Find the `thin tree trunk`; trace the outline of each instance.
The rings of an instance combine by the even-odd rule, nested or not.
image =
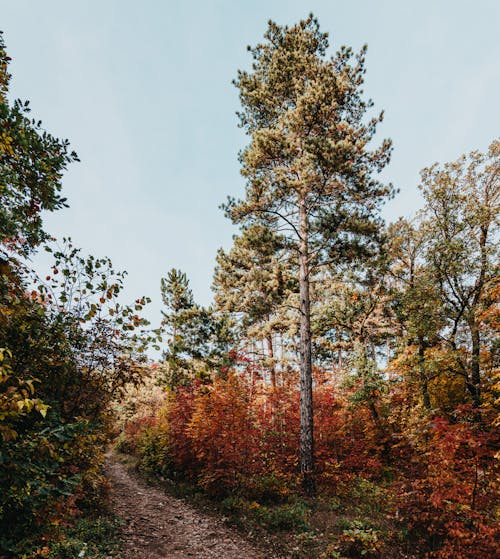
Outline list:
[[[487,257],[486,246],[489,226],[482,226],[480,235],[481,265],[479,276],[476,281],[475,288],[475,294],[472,303],[471,315],[469,321],[469,326],[472,344],[472,354],[471,373],[470,382],[466,384],[471,393],[475,408],[481,406],[481,388],[480,359],[481,343],[480,332],[476,317],[476,312],[482,296],[484,288],[487,265]]]
[[[269,365],[270,371],[271,383],[273,388],[276,388],[276,373],[274,359],[274,353],[273,342],[271,332],[266,337],[267,346],[269,359],[270,361],[270,367]]]
[[[480,334],[478,326],[475,320],[472,319],[469,327],[471,332],[472,346],[471,380],[468,384],[473,400],[474,406],[478,408],[481,404],[481,392],[480,385],[481,381],[480,372]]]
[[[428,382],[427,375],[425,369],[425,343],[423,337],[419,335],[418,340],[418,362],[420,378],[421,386],[421,390],[424,406],[427,410],[431,410],[431,404],[430,397],[428,391]]]
[[[308,250],[308,226],[305,199],[299,201],[299,285],[300,307],[300,444],[300,469],[302,476],[303,488],[307,496],[314,496],[316,489],[314,475],[314,447],[313,424],[312,375],[312,359],[310,313],[310,296]]]

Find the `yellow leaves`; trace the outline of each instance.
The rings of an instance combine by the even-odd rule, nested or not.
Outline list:
[[[0,438],[5,441],[13,439],[17,437],[17,433],[11,426],[7,424],[9,421],[28,414],[35,410],[45,418],[48,410],[50,406],[43,403],[40,399],[31,397],[35,394],[34,384],[38,379],[31,379],[25,380],[21,378],[12,376],[12,371],[7,360],[13,357],[9,349],[0,348]]]
[[[0,364],[4,362],[7,358],[11,358],[12,357],[12,353],[8,349],[4,348],[0,348]],[[6,367],[6,365],[2,365],[2,367]]]
[[[22,412],[25,410],[29,412],[33,407],[33,402],[30,400],[25,398],[25,399],[18,400],[16,403],[19,411]]]
[[[29,413],[35,409],[44,419],[46,417],[47,413],[51,406],[42,403],[40,399],[33,399],[25,397],[25,398],[18,399],[15,403],[17,410],[20,414],[25,414]]]
[[[28,379],[30,380],[25,381],[25,383],[29,388],[31,394],[34,394],[35,390],[33,384],[33,379]]]
[[[41,414],[43,418],[45,418],[50,407],[49,405],[43,404],[38,404],[37,407],[37,411]]]
[[[16,155],[12,146],[13,146],[13,138],[10,136],[5,132],[3,132],[0,136],[0,151],[5,153],[12,157],[16,157]]]

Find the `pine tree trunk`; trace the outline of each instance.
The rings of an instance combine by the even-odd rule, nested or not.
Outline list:
[[[272,336],[270,333],[266,337],[267,346],[269,359],[270,359],[270,370],[271,384],[273,388],[276,388],[276,373],[274,361],[274,352]]]
[[[300,469],[302,476],[303,488],[307,496],[314,496],[316,489],[314,475],[314,448],[313,425],[312,376],[312,363],[310,313],[310,295],[308,251],[308,225],[305,200],[300,200],[299,205],[299,285],[300,307],[300,443]]]

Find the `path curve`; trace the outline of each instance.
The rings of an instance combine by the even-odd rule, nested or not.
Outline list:
[[[112,455],[108,455],[106,471],[112,486],[112,504],[114,511],[124,522],[124,544],[120,559],[184,559],[188,558],[203,559],[273,559],[274,555],[255,548],[238,533],[224,525],[223,521],[201,513],[181,499],[177,499],[156,488],[148,486],[129,474],[125,466]]]

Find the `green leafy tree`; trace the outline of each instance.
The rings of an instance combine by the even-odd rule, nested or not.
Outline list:
[[[0,32],[0,218],[0,243],[10,250],[26,254],[49,237],[42,227],[41,211],[53,211],[65,206],[65,199],[60,195],[62,175],[68,164],[79,159],[74,152],[69,152],[69,141],[56,139],[42,128],[41,122],[28,117],[30,110],[28,101],[15,100],[11,105],[8,100],[8,88],[10,77],[8,70],[9,58],[6,53],[2,36]]]
[[[7,99],[9,76],[7,70],[8,58],[0,35],[0,459],[0,556],[7,558],[33,557],[43,535],[49,544],[59,521],[70,522],[73,515],[97,505],[105,483],[100,473],[104,448],[109,436],[109,404],[128,383],[137,383],[142,375],[146,340],[141,330],[146,323],[138,314],[147,300],[142,298],[127,306],[117,303],[125,274],[115,272],[109,260],[91,257],[86,258],[67,240],[60,248],[47,247],[55,258],[51,271],[42,279],[20,261],[19,255],[27,256],[50,237],[43,228],[41,212],[59,209],[66,204],[60,193],[62,173],[76,155],[69,152],[67,142],[56,139],[42,129],[40,123],[28,119],[29,104],[16,101],[10,106]]]
[[[392,341],[393,314],[390,308],[390,296],[385,262],[367,261],[363,265],[329,273],[326,269],[324,274],[316,280],[317,303],[314,308],[312,323],[317,351],[323,358],[326,364],[337,356],[337,364],[341,370],[344,360],[352,351],[354,344],[366,346],[369,355],[376,359],[384,352],[387,357],[387,343]]]
[[[392,305],[396,319],[394,327],[402,345],[401,351],[409,352],[409,361],[415,365],[409,368],[415,371],[422,402],[425,409],[430,410],[432,407],[429,384],[437,378],[438,371],[431,371],[430,360],[426,358],[426,352],[439,346],[441,342],[440,333],[445,325],[444,310],[435,276],[426,259],[427,232],[420,222],[413,223],[401,218],[387,229],[387,250],[390,262],[390,272],[392,280]]]
[[[239,115],[241,125],[250,137],[250,143],[241,153],[242,173],[247,180],[246,198],[242,201],[229,200],[225,210],[236,223],[262,222],[286,235],[289,250],[294,252],[298,261],[300,336],[300,380],[301,402],[300,466],[305,492],[312,495],[315,491],[314,470],[310,281],[317,267],[328,261],[338,262],[359,256],[370,249],[379,228],[376,216],[379,205],[391,193],[391,189],[373,178],[373,173],[381,170],[389,160],[391,141],[384,140],[380,147],[371,149],[371,143],[382,114],[370,119],[365,116],[372,103],[363,99],[362,92],[366,47],[357,55],[344,46],[331,58],[326,56],[328,45],[327,34],[321,32],[317,20],[312,16],[289,28],[270,21],[264,42],[249,50],[253,58],[252,71],[239,71],[235,84],[239,90],[242,111]]]
[[[484,381],[481,363],[481,352],[488,349],[485,345],[487,339],[481,332],[481,315],[484,311],[485,294],[489,286],[499,275],[500,177],[500,141],[496,140],[491,144],[487,153],[472,152],[442,166],[436,165],[423,170],[421,187],[425,201],[426,254],[426,260],[435,279],[444,310],[447,328],[442,330],[442,336],[451,351],[455,361],[457,374],[461,375],[475,405],[481,405],[481,386]]]
[[[14,274],[12,265],[0,281],[0,345],[4,359],[0,367],[0,435],[3,439],[0,450],[0,551],[10,557],[22,556],[41,531],[50,529],[50,522],[83,506],[86,500],[98,499],[100,483],[99,470],[103,447],[107,440],[110,417],[108,407],[112,399],[118,397],[127,384],[140,382],[145,358],[139,351],[144,342],[139,331],[145,322],[137,314],[145,301],[139,300],[132,306],[123,306],[116,301],[122,286],[123,274],[115,273],[107,259],[84,258],[70,245],[54,251],[54,263],[51,274],[42,279],[33,278],[29,272]]]
[[[324,273],[321,279],[321,297],[313,310],[312,323],[316,352],[323,357],[325,364],[336,356],[337,360],[337,375],[342,379],[341,386],[351,391],[350,400],[357,405],[362,405],[368,408],[378,430],[385,436],[383,421],[381,396],[387,392],[387,382],[381,370],[383,364],[388,361],[390,349],[394,341],[393,325],[394,321],[390,303],[391,301],[385,259],[373,258],[356,267],[331,275]]]

